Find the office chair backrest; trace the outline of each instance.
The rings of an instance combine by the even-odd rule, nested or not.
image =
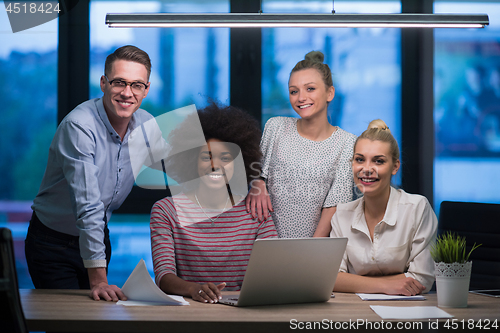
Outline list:
[[[21,304],[19,293],[17,275],[15,265],[12,237],[11,231],[6,228],[0,228],[0,328],[1,332],[27,333],[28,331],[24,315]]]
[[[467,251],[469,251],[474,243],[482,245],[472,252],[471,259],[473,262],[470,286],[470,290],[489,289],[500,289],[500,204],[494,204],[442,201],[440,208],[438,232],[440,234],[450,231],[466,237]]]

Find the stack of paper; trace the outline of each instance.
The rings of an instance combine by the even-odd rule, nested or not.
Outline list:
[[[162,290],[160,290],[151,278],[147,270],[144,260],[142,258],[121,289],[128,299],[127,301],[118,301],[117,304],[130,306],[145,305],[190,305],[182,296],[169,295],[165,294]]]
[[[396,295],[376,294],[356,293],[362,300],[367,301],[373,301],[394,300],[425,300],[425,297],[421,295],[410,296]]]
[[[452,318],[453,316],[435,306],[427,306],[405,307],[379,306],[374,306],[370,306],[373,311],[383,319],[409,320],[424,319]]]

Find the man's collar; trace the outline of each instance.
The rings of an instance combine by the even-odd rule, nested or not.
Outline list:
[[[116,131],[113,127],[110,122],[103,103],[103,99],[102,98],[98,98],[95,103],[98,111],[98,113],[101,119],[105,125],[109,133],[110,133],[115,137],[119,137],[118,133]],[[139,109],[133,113],[131,118],[127,127],[127,132],[125,135],[125,137],[135,129],[138,125],[136,113]]]
[[[119,137],[118,133],[116,131],[112,126],[110,123],[109,119],[104,107],[102,98],[99,98],[95,100],[96,107],[98,111],[98,113],[102,121],[106,127],[109,133],[114,137]]]

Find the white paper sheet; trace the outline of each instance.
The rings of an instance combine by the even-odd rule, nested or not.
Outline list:
[[[356,293],[362,300],[367,301],[373,301],[394,300],[423,300],[427,299],[424,296],[420,295],[410,296],[396,295],[376,294]]]
[[[400,320],[421,319],[453,318],[453,316],[435,306],[427,306],[405,307],[383,306],[377,306],[373,305],[370,306],[373,311],[383,319],[396,319]]]
[[[189,305],[189,302],[185,301],[183,297],[174,295],[168,295],[158,288],[157,286],[151,278],[147,270],[144,260],[141,259],[125,283],[122,288],[123,293],[127,296],[127,301],[118,301],[117,304],[130,306],[149,305]]]

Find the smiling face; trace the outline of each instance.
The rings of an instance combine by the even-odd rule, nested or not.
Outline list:
[[[100,82],[101,89],[103,93],[103,104],[111,124],[116,129],[116,125],[127,123],[131,118],[133,114],[140,106],[143,100],[147,95],[149,91],[149,84],[143,93],[134,95],[129,84],[123,89],[118,89],[111,86],[109,82],[118,79],[123,80],[129,83],[136,82],[148,83],[148,74],[145,66],[135,62],[124,60],[117,60],[113,62],[111,72],[107,73],[107,78],[103,75]]]
[[[233,176],[234,172],[234,158],[233,154],[229,148],[229,144],[216,139],[209,139],[206,145],[201,148],[198,157],[198,174],[200,177],[200,188],[212,190],[218,190],[222,189],[226,190],[226,182],[229,182]]]
[[[300,70],[292,73],[289,80],[289,96],[290,102],[294,110],[304,119],[311,118],[319,115],[326,116],[328,103],[333,100],[335,93],[334,87],[327,87],[322,78],[321,74],[314,68]]]
[[[390,185],[391,177],[397,173],[400,163],[399,159],[393,162],[390,152],[390,143],[377,140],[373,141],[368,139],[359,139],[355,147],[352,165],[355,183],[358,188],[363,192],[365,196],[381,195],[390,190]]]

